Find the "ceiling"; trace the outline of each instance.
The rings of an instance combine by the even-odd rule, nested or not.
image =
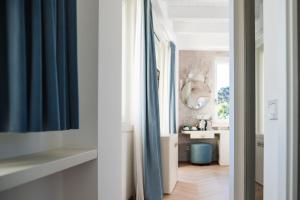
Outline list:
[[[167,16],[172,25],[171,24],[172,28],[175,33],[177,41],[177,45],[179,49],[184,50],[228,50],[229,46],[229,17],[228,0],[160,0],[163,5]]]

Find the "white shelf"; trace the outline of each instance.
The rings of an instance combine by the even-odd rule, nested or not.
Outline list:
[[[20,185],[64,170],[84,163],[93,160],[97,158],[97,149],[74,149],[60,148],[62,149],[57,149],[39,153],[28,155],[7,159],[0,161],[0,192]]]

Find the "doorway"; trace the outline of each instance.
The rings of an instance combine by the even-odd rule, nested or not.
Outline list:
[[[178,145],[179,149],[177,157],[179,161],[178,180],[174,190],[168,191],[169,195],[164,198],[177,198],[184,199],[184,195],[189,196],[194,199],[223,199],[225,198],[229,199],[230,167],[230,123],[229,119],[230,101],[230,49],[230,8],[229,0],[213,1],[208,0],[206,1],[201,0],[197,1],[153,1],[159,4],[153,3],[154,13],[154,20],[158,23],[154,26],[156,35],[156,46],[157,52],[163,52],[163,44],[166,39],[173,38],[172,31],[169,31],[169,23],[165,23],[165,15],[173,28],[175,36],[175,43],[177,47],[178,69],[178,76],[176,84],[177,88],[178,116]],[[158,63],[162,63],[157,67],[160,74],[160,82],[164,76],[163,62],[159,62],[164,56],[157,56]],[[207,160],[194,159],[193,155],[206,151]],[[181,188],[190,188],[191,192],[180,192]],[[212,180],[211,185],[207,184],[208,180]],[[163,86],[163,83],[158,85]],[[196,190],[200,188],[203,190]]]

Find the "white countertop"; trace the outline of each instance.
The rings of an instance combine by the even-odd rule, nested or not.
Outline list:
[[[204,133],[211,134],[216,134],[229,133],[229,130],[209,130],[207,131],[181,131],[182,134],[206,134]]]
[[[97,149],[72,149],[62,148],[60,149],[51,150],[43,152],[22,156],[6,159],[0,161],[0,192],[37,179],[59,172],[64,170],[84,163],[93,160],[97,158]]]

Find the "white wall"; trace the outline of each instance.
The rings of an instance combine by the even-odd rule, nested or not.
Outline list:
[[[121,113],[122,90],[121,92],[122,68],[122,0],[99,0],[99,6],[100,10],[99,33],[99,136],[98,140],[99,146],[99,172],[98,176],[99,182],[99,199],[104,200],[117,200],[121,199],[122,193],[122,152]]]
[[[63,140],[63,145],[67,147],[92,148],[97,148],[98,144],[98,49],[99,27],[99,0],[77,0],[78,52],[78,61],[80,108],[80,129],[64,135]],[[94,200],[98,199],[98,170],[99,168],[97,160],[95,160],[90,162],[65,171],[63,174],[63,186],[64,200]]]
[[[60,173],[53,175],[46,178],[40,179],[16,188],[0,193],[0,199],[3,200],[65,200],[63,199],[62,182],[62,175],[63,174]]]
[[[79,93],[80,97],[79,101],[80,105],[80,129],[76,131],[71,131],[71,134],[64,134],[63,142],[64,146],[88,148],[97,147],[98,131],[98,82],[98,58],[99,16],[99,4],[98,0],[77,0],[77,11],[78,57],[79,88]]]
[[[130,199],[133,195],[134,191],[134,172],[133,167],[134,169],[133,162],[133,132],[132,127],[127,127],[129,128],[123,128],[122,133],[122,166],[122,199],[120,200],[126,200]]]
[[[56,148],[61,146],[62,142],[62,134],[60,133],[56,133],[53,132],[49,133],[37,133],[19,134],[1,133],[0,136],[0,159],[3,159],[11,157],[23,155],[42,151],[47,151],[45,150]]]
[[[41,133],[15,134],[0,134],[0,159],[43,151],[56,148],[63,146],[74,147],[86,147],[90,148],[97,147],[98,137],[98,111],[97,107],[98,85],[98,23],[99,11],[98,0],[77,0],[78,36],[78,57],[79,79],[80,111],[80,130],[76,131]],[[0,193],[0,199],[4,200],[80,200],[84,199],[89,200],[96,200],[98,193],[97,176],[98,164],[96,160],[68,170],[61,173],[55,174],[12,189],[8,191]]]
[[[244,38],[245,34],[244,25],[244,4],[245,0],[230,0],[230,61],[231,65],[230,74],[230,80],[231,88],[230,94],[232,99],[230,109],[230,144],[234,144],[230,148],[230,200],[244,200],[244,192],[245,180],[244,176],[245,172],[245,132],[244,128],[245,116],[244,112],[245,110],[244,98],[245,94],[245,86],[244,82],[245,78],[245,59]]]
[[[61,200],[97,200],[98,198],[98,189],[99,185],[98,184],[97,173],[98,167],[97,162],[98,161],[94,160],[89,162],[82,165],[77,166],[70,169],[66,170],[62,173],[63,177],[63,188],[62,186],[63,192],[63,199]],[[43,200],[45,199],[41,199],[39,200]]]
[[[286,195],[287,189],[287,184],[286,180],[287,176],[286,170],[287,170],[287,112],[287,81],[287,44],[286,40],[287,30],[287,22],[286,24],[287,14],[286,9],[287,1],[273,0],[264,0],[264,33],[265,67],[264,89],[265,93],[264,101],[265,107],[265,120],[264,125],[265,129],[264,146],[264,199],[280,200],[287,199]],[[268,100],[278,100],[278,120],[269,120],[267,110]]]

